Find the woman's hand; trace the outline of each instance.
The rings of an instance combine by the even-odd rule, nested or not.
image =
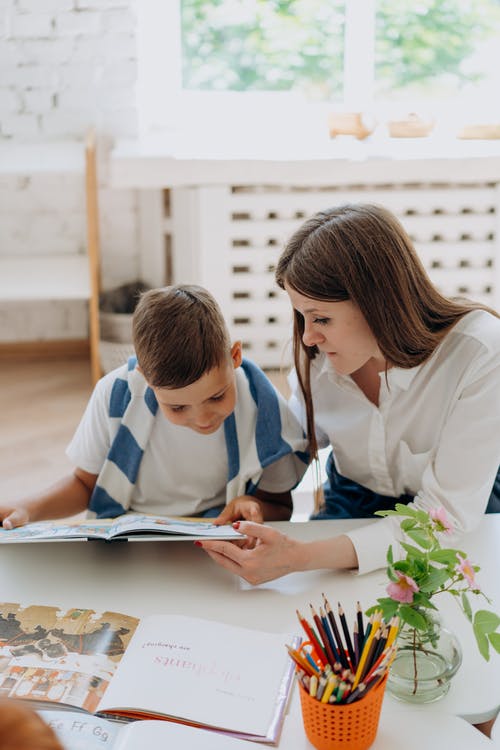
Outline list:
[[[305,545],[288,537],[275,529],[252,522],[245,521],[234,523],[235,528],[246,535],[252,546],[249,550],[227,541],[204,540],[196,543],[216,562],[228,570],[240,576],[250,584],[255,585],[268,581],[301,569],[301,554]]]
[[[203,548],[213,560],[228,570],[240,576],[252,585],[263,583],[293,572],[318,569],[352,570],[358,568],[358,558],[353,544],[349,537],[345,535],[303,542],[291,538],[271,527],[246,521],[232,524],[246,537],[246,544],[241,547],[239,542],[234,543],[229,541],[213,540],[196,541],[195,544]]]

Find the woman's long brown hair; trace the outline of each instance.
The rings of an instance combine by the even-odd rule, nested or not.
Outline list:
[[[277,284],[283,288],[287,285],[306,297],[329,302],[351,300],[357,305],[365,318],[388,364],[403,368],[410,368],[422,363],[431,356],[449,328],[471,310],[484,309],[499,317],[494,310],[473,301],[446,298],[440,293],[430,280],[407,233],[393,214],[378,205],[368,204],[348,204],[321,211],[305,222],[289,240],[278,262],[276,276]],[[311,458],[317,458],[317,444],[314,427],[314,412],[311,394],[311,362],[318,353],[317,347],[306,346],[303,341],[304,321],[300,313],[295,310],[293,341],[294,361],[299,384],[304,398]]]

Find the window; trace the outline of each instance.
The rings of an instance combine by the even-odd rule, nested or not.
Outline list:
[[[315,117],[315,112],[325,106],[350,110],[371,109],[382,119],[395,112],[430,110],[438,117],[456,116],[464,110],[488,118],[487,103],[495,103],[500,85],[497,49],[500,39],[500,3],[496,0],[354,0],[171,0],[167,3],[141,0],[139,11],[141,18],[146,88],[154,86],[155,96],[149,95],[151,119],[173,128],[180,118],[209,129],[211,125],[258,124],[260,115],[268,125],[277,117],[276,127],[283,132],[283,123]]]

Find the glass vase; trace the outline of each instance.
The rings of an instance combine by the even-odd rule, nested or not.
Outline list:
[[[396,656],[390,668],[387,690],[395,698],[404,701],[416,703],[426,703],[438,700],[448,692],[451,680],[461,666],[462,656],[460,645],[455,635],[443,626],[437,613],[428,610],[420,611],[429,624],[426,630],[418,630],[404,623],[398,635]]]

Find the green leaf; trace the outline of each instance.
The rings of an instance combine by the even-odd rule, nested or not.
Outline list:
[[[462,606],[465,614],[467,618],[471,623],[472,621],[472,611],[470,603],[467,596],[465,592],[462,592],[461,596]]]
[[[402,530],[407,533],[410,530],[416,528],[417,524],[415,520],[411,519],[404,519],[406,520],[402,521],[400,525]]]
[[[405,560],[399,560],[394,563],[394,570],[398,570],[401,573],[406,576],[410,576],[410,578],[413,578],[414,569],[413,571],[413,565]]]
[[[433,551],[429,553],[429,559],[433,561],[449,565],[454,566],[458,563],[457,554],[457,550],[447,549],[439,549]]]
[[[488,639],[484,632],[480,629],[474,624],[473,626],[473,630],[478,646],[480,652],[483,657],[486,661],[489,661],[489,644]]]
[[[397,575],[395,571],[394,566],[390,565],[389,565],[387,569],[387,575],[390,581],[394,582],[398,582],[399,581],[399,577]]]
[[[424,616],[409,605],[401,605],[399,609],[399,613],[402,620],[409,624],[410,626],[415,628],[419,630],[427,630],[428,624],[427,620]]]
[[[392,545],[389,545],[389,547],[387,553],[387,561],[389,565],[393,565],[392,564],[394,561],[393,556],[393,552]]]
[[[491,633],[495,632],[500,624],[500,617],[495,613],[484,610],[479,610],[475,613],[474,620],[474,629],[478,628],[483,633]]]
[[[488,636],[490,642],[492,646],[497,652],[498,653],[500,653],[500,633],[490,633]]]
[[[414,556],[418,558],[425,558],[425,553],[421,550],[414,546],[403,542],[401,542],[401,545],[409,554]]]
[[[438,608],[431,602],[430,598],[420,591],[414,594],[413,604],[416,606],[428,608],[435,610]]]
[[[417,518],[418,511],[412,507],[401,503],[395,503],[395,509],[398,514],[402,516],[407,516]]]
[[[415,515],[418,521],[422,524],[429,524],[432,522],[431,521],[428,514],[424,511],[416,509],[415,511]]]
[[[425,549],[430,549],[432,546],[432,541],[427,538],[424,534],[417,530],[408,530],[406,532],[409,537],[418,544]]]
[[[449,574],[447,569],[430,567],[427,576],[418,582],[421,590],[425,592],[433,592],[440,588],[449,578]]]

